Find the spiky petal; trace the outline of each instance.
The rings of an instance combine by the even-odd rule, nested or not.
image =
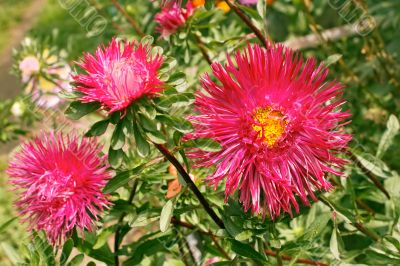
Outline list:
[[[96,51],[95,55],[85,54],[83,62],[78,65],[87,73],[74,76],[74,79],[77,84],[76,90],[84,94],[80,99],[83,102],[100,102],[103,108],[110,113],[125,109],[135,100],[145,95],[151,96],[156,94],[163,90],[163,82],[157,77],[157,72],[163,62],[163,58],[161,54],[151,55],[151,47],[147,44],[129,42],[122,44],[113,39],[108,47],[99,47]]]
[[[237,51],[234,56],[236,63],[228,56],[228,63],[224,66],[218,63],[212,65],[213,73],[218,82],[214,82],[207,74],[202,78],[203,91],[197,93],[195,105],[200,115],[190,117],[196,131],[186,137],[191,138],[210,138],[220,143],[223,149],[218,152],[207,152],[197,149],[191,151],[189,155],[196,160],[198,166],[207,167],[216,166],[216,171],[207,178],[216,187],[222,180],[226,180],[226,198],[239,189],[241,202],[247,212],[250,208],[254,213],[269,214],[274,220],[282,211],[292,214],[292,208],[299,212],[299,205],[294,197],[298,196],[304,204],[309,205],[309,197],[316,201],[315,191],[321,190],[325,191],[333,188],[326,178],[327,173],[341,175],[339,169],[346,161],[336,156],[347,144],[351,136],[343,132],[343,120],[349,117],[349,113],[339,110],[344,101],[341,97],[343,86],[335,81],[325,82],[328,70],[311,58],[304,62],[297,53],[280,45],[272,45],[267,49],[254,45],[249,45],[243,52]]]
[[[43,133],[30,142],[24,143],[19,151],[11,161],[7,173],[11,178],[11,182],[20,193],[16,205],[24,222],[29,223],[29,230],[44,230],[49,241],[53,244],[59,244],[72,232],[73,228],[90,231],[93,227],[93,222],[98,219],[100,214],[109,204],[102,190],[110,176],[106,155],[100,155],[102,148],[94,138],[81,139],[74,134],[67,135],[51,132]]]

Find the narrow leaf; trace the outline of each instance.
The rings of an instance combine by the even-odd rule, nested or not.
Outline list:
[[[160,217],[160,228],[161,232],[165,232],[168,228],[172,218],[174,206],[172,201],[170,199],[164,206],[162,209]]]

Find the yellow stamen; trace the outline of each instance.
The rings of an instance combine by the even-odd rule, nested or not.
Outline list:
[[[280,138],[284,133],[287,122],[284,118],[283,114],[279,111],[274,110],[269,107],[261,107],[256,109],[253,115],[254,122],[252,125],[253,130],[257,132],[260,139],[270,147],[274,146],[275,144]]]

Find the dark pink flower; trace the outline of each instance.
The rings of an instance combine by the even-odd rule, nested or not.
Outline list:
[[[85,70],[87,74],[80,74],[73,77],[77,85],[77,90],[85,95],[79,99],[83,102],[100,102],[105,109],[112,113],[126,108],[135,100],[145,95],[154,95],[163,90],[163,84],[157,76],[157,72],[163,61],[162,55],[158,54],[154,56],[151,55],[151,46],[139,43],[130,43],[122,44],[113,39],[108,47],[99,47],[94,55],[89,54],[85,54],[83,62],[78,65]]]
[[[76,227],[82,230],[86,229],[90,231],[94,220],[98,220],[100,213],[110,204],[101,190],[110,176],[106,155],[100,155],[102,148],[94,138],[81,139],[73,134],[67,135],[51,132],[37,137],[32,141],[23,144],[20,150],[11,161],[7,173],[11,178],[11,182],[21,193],[16,203],[24,222],[29,223],[29,230],[44,230],[49,241],[53,244],[60,244],[72,231]]]
[[[192,1],[187,1],[186,8],[182,8],[179,1],[173,1],[169,4],[164,6],[160,12],[155,16],[155,21],[158,23],[157,30],[161,35],[163,37],[167,37],[172,34],[176,32],[178,28],[185,24],[186,20],[193,14],[194,10],[193,6]]]
[[[226,198],[236,190],[240,190],[240,200],[246,212],[250,209],[255,213],[269,214],[274,220],[282,211],[292,214],[292,206],[297,213],[300,209],[295,196],[299,196],[304,204],[309,205],[309,197],[316,201],[315,191],[332,189],[331,185],[326,178],[327,173],[341,175],[339,169],[346,161],[336,156],[346,146],[351,137],[343,132],[343,120],[350,116],[348,112],[342,112],[341,107],[344,102],[342,98],[342,86],[335,81],[325,82],[328,70],[311,58],[304,62],[297,53],[280,45],[271,45],[267,50],[257,45],[250,45],[242,52],[236,52],[234,56],[235,63],[230,56],[225,67],[218,63],[212,64],[213,74],[219,82],[215,82],[207,74],[201,79],[204,91],[198,92],[195,104],[200,114],[190,118],[194,125],[196,131],[187,138],[210,138],[220,143],[223,149],[218,152],[207,152],[196,149],[191,151],[189,155],[197,161],[197,166],[210,167],[215,165],[217,170],[207,179],[216,187],[220,181],[226,179]]]

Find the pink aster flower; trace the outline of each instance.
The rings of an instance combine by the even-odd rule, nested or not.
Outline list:
[[[100,102],[103,108],[107,110],[111,113],[117,111],[126,109],[133,101],[145,95],[153,95],[159,93],[163,88],[163,84],[157,76],[157,72],[163,61],[162,55],[151,55],[151,48],[148,44],[134,43],[130,43],[122,44],[113,39],[108,47],[99,47],[94,55],[89,54],[85,54],[83,62],[78,65],[85,70],[87,74],[80,74],[73,77],[77,85],[77,90],[85,95],[79,99],[83,102]]]
[[[181,7],[180,1],[174,1],[169,4],[164,6],[161,11],[155,17],[155,21],[159,24],[157,29],[161,34],[162,37],[167,37],[176,32],[178,28],[185,24],[186,20],[193,14],[194,10],[193,6],[192,1],[188,1],[185,8]]]
[[[351,136],[343,133],[342,121],[350,116],[348,112],[342,112],[340,108],[344,102],[342,95],[342,86],[335,81],[325,82],[328,70],[311,58],[304,62],[297,53],[280,45],[271,45],[267,50],[257,45],[250,45],[242,52],[236,52],[234,56],[236,63],[229,57],[225,67],[218,63],[212,64],[213,74],[219,82],[215,82],[206,74],[202,79],[203,91],[197,93],[195,105],[200,114],[190,118],[196,130],[187,138],[210,138],[220,143],[223,149],[218,152],[207,152],[195,149],[188,154],[197,161],[197,166],[210,167],[215,165],[216,169],[207,179],[216,187],[221,180],[226,180],[225,196],[227,197],[239,189],[240,195],[239,201],[244,205],[245,212],[251,209],[253,213],[269,214],[273,220],[283,211],[292,215],[292,206],[297,213],[300,209],[295,197],[299,197],[305,205],[309,205],[308,196],[316,201],[315,191],[322,190],[326,191],[333,188],[326,178],[327,173],[341,175],[340,168],[346,161],[336,156],[346,146]]]
[[[250,5],[257,4],[258,0],[240,0],[240,3],[244,5]]]
[[[29,223],[29,230],[44,230],[49,241],[53,244],[59,244],[71,233],[73,228],[76,227],[82,230],[86,229],[90,231],[93,226],[93,220],[97,220],[100,214],[109,204],[102,190],[110,174],[108,167],[106,155],[99,155],[102,149],[95,139],[89,138],[81,139],[74,134],[67,135],[51,132],[37,137],[32,141],[23,144],[21,149],[10,162],[7,172],[11,178],[11,182],[21,193],[16,205],[20,211],[20,215],[24,217],[23,222]]]

